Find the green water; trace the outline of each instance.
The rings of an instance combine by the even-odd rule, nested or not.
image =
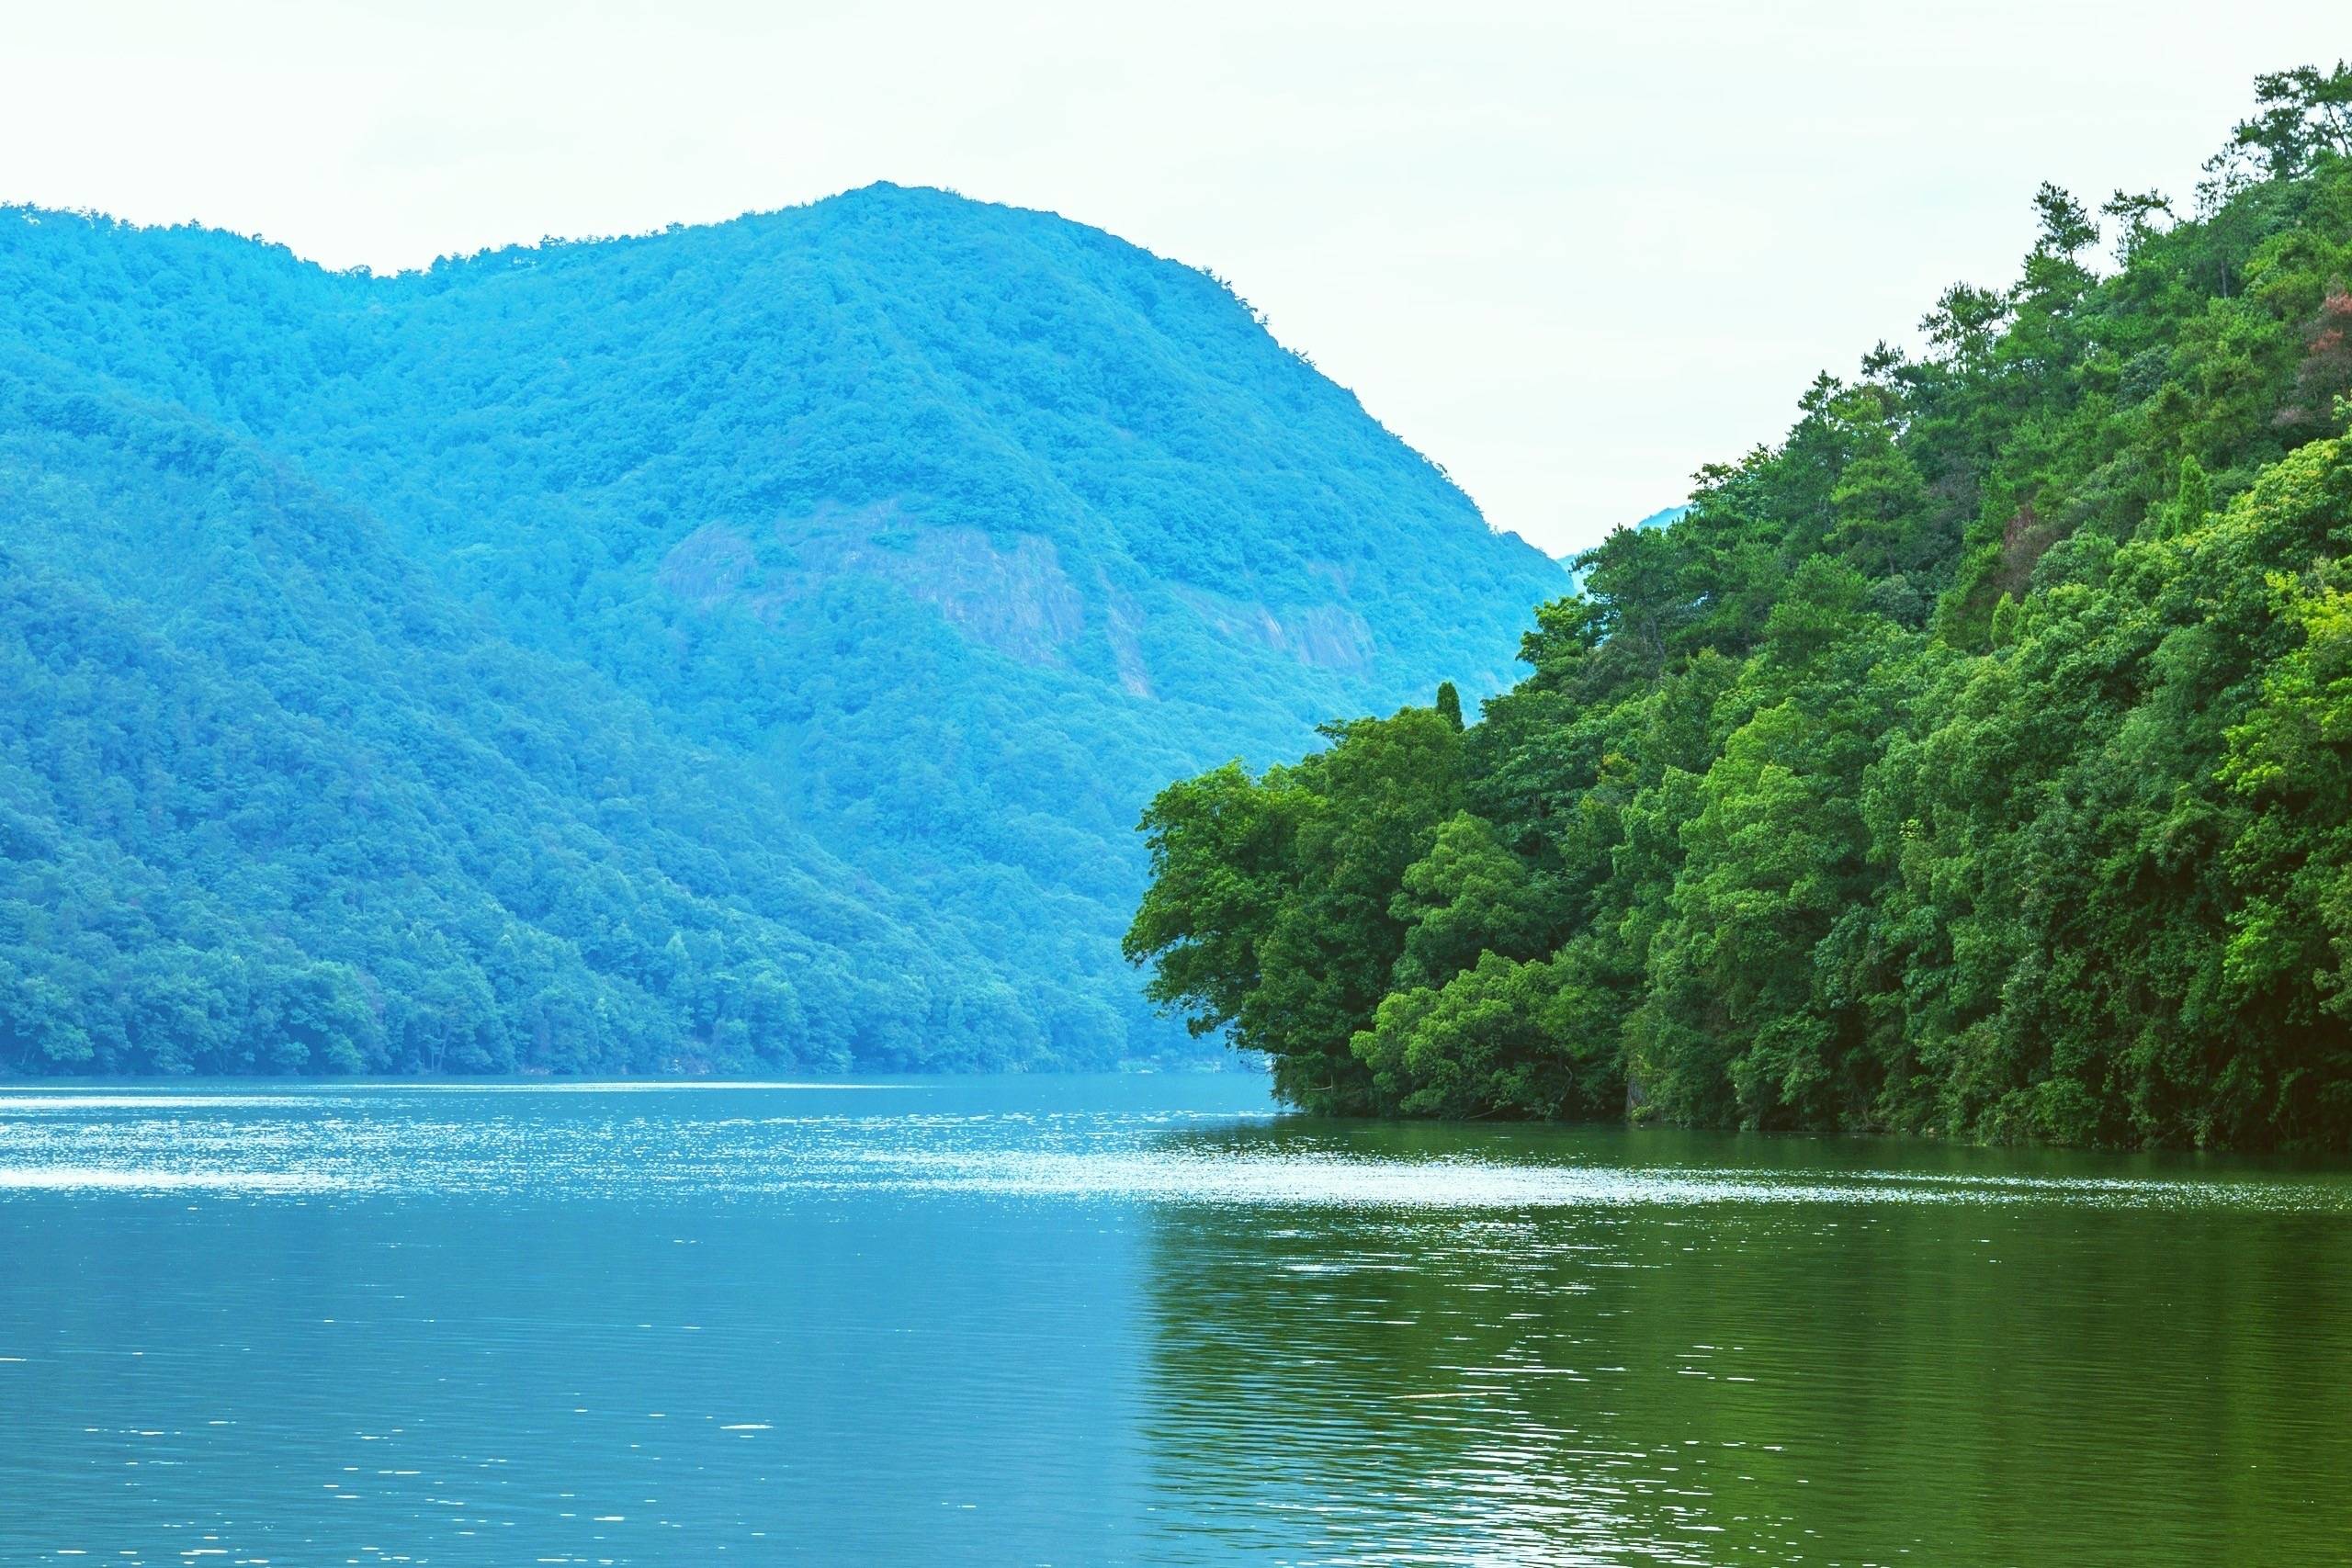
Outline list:
[[[701,1562],[2280,1563],[2352,1562],[2352,1178],[2331,1168],[1577,1129],[1377,1128],[1272,1117],[1259,1080],[1231,1077],[660,1089],[369,1086],[0,1089],[0,1563]]]

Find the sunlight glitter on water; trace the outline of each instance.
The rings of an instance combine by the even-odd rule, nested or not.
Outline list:
[[[0,1190],[179,1192],[189,1191],[284,1193],[315,1193],[339,1190],[346,1184],[319,1173],[216,1170],[121,1169],[61,1166],[38,1168],[0,1168]]]
[[[1032,1197],[1184,1203],[1468,1210],[1691,1206],[1732,1203],[1828,1204],[2057,1202],[2082,1205],[2251,1206],[2287,1212],[2352,1207],[2352,1201],[2339,1185],[2281,1183],[2253,1185],[2172,1180],[2046,1180],[1922,1175],[1842,1177],[1800,1171],[1733,1175],[1654,1168],[1503,1165],[1464,1160],[1371,1160],[1325,1156],[1260,1156],[1227,1153],[941,1155],[911,1150],[878,1150],[866,1156],[878,1171],[922,1189]]]
[[[1644,1163],[1367,1152],[1333,1133],[1289,1134],[1263,1112],[1012,1111],[740,1113],[775,1098],[784,1111],[801,1086],[733,1084],[736,1114],[701,1115],[704,1100],[642,1100],[632,1085],[589,1114],[541,1114],[531,1096],[616,1091],[590,1086],[437,1085],[314,1092],[15,1096],[0,1102],[0,1195],[42,1191],[214,1192],[258,1195],[648,1197],[684,1192],[803,1197],[888,1191],[1065,1201],[1465,1211],[1661,1208],[1715,1205],[2060,1204],[2076,1207],[2214,1207],[2326,1212],[2352,1211],[2352,1190],[2341,1182],[2030,1175]],[[1231,1134],[1254,1127],[1266,1136],[1237,1144]]]

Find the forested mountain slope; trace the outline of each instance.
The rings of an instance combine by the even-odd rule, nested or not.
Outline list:
[[[1817,379],[1784,442],[1701,474],[1689,513],[1661,528],[1623,529],[1577,560],[1581,592],[1545,607],[1520,654],[1533,671],[1464,730],[1441,705],[1334,727],[1329,749],[1292,767],[1214,771],[1164,791],[1148,817],[1157,876],[1126,940],[1164,1001],[1274,1057],[1281,1089],[1323,1110],[1453,1116],[1616,1116],[1770,1128],[1905,1130],[2099,1144],[2344,1147],[2352,1143],[2352,71],[2271,75],[2183,220],[2157,197],[2119,194],[2101,209],[2120,265],[2094,271],[2099,220],[2061,190],[2040,191],[2041,239],[2010,288],[1952,288],[1925,320],[1926,356],[1873,350],[1854,378]]]
[[[1398,700],[1444,676],[1495,690],[1515,630],[1563,579],[1256,321],[1216,280],[1060,219],[882,186],[797,210],[638,239],[507,250],[392,277],[328,274],[277,248],[201,229],[142,230],[69,213],[0,209],[0,548],[7,554],[0,1070],[1091,1066],[1192,1048],[1141,1006],[1115,939],[1143,880],[1131,822],[1160,779],[1222,758],[1295,755],[1326,715]]]

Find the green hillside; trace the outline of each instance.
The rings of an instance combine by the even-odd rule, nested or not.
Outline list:
[[[1623,529],[1576,562],[1582,592],[1544,607],[1520,656],[1532,671],[1465,730],[1439,705],[1332,728],[1329,749],[1294,766],[1211,772],[1166,790],[1148,817],[1157,877],[1127,939],[1164,1001],[1274,1057],[1281,1089],[1321,1110],[1434,1116],[1606,1116],[1760,1128],[1894,1130],[2098,1144],[2330,1146],[2352,1145],[2352,71],[2263,77],[2259,115],[2238,129],[2189,204],[2119,192],[2096,213],[2051,186],[2035,196],[2041,238],[2008,288],[1951,288],[1923,321],[1924,356],[1873,349],[1852,378],[1820,377],[1783,443],[1701,473],[1689,513],[1666,528]]]
[[[265,244],[200,229],[142,230],[72,213],[0,209],[0,542],[8,560],[0,727],[0,1071],[1089,1066],[1198,1049],[1145,1008],[1115,943],[1144,877],[1131,824],[1161,779],[1223,759],[1295,756],[1329,714],[1393,703],[1442,676],[1498,690],[1515,633],[1563,579],[1258,322],[1217,281],[1060,219],[882,186],[800,209],[645,238],[498,251],[394,277],[329,274]]]

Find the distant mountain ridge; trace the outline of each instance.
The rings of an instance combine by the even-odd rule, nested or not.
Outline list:
[[[886,185],[792,210],[633,239],[501,250],[391,277],[327,273],[278,248],[202,229],[149,230],[35,209],[0,209],[0,381],[15,411],[1,506],[13,576],[80,605],[37,648],[22,604],[6,688],[19,713],[3,801],[16,815],[0,907],[35,909],[64,859],[90,865],[77,943],[0,919],[0,1069],[537,1068],[1094,1065],[1189,1049],[1141,1007],[1114,941],[1142,878],[1134,817],[1159,780],[1223,758],[1295,755],[1330,715],[1421,697],[1442,677],[1481,694],[1510,678],[1497,653],[1566,580],[1261,326],[1217,281],[1062,219]],[[139,632],[119,697],[135,712],[208,712],[268,735],[332,693],[319,766],[399,773],[406,817],[319,818],[300,887],[263,874],[284,837],[239,837],[235,804],[281,781],[263,749],[176,750],[151,734],[77,762],[23,714],[74,722],[59,694],[108,626]],[[293,994],[189,981],[212,1023],[156,1026],[128,999],[260,944],[288,986],[316,969],[326,1021],[295,1028]],[[413,774],[416,723],[497,751],[507,783],[471,762]],[[165,941],[127,912],[162,889],[214,911]],[[534,840],[565,819],[601,846],[570,859]],[[472,846],[387,878],[467,820]],[[107,803],[126,788],[179,801],[139,814]]]

